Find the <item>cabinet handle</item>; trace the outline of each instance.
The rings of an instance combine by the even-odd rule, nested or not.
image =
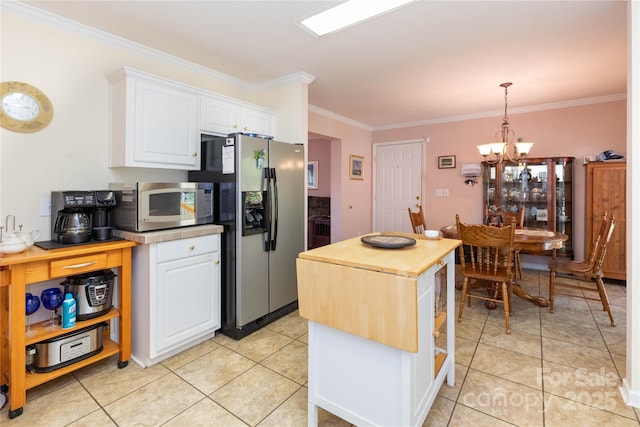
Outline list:
[[[249,128],[245,126],[243,130],[247,131],[248,129]]]
[[[213,262],[217,265],[221,264],[220,263],[220,260],[218,259],[217,259]]]
[[[192,156],[195,157],[197,156],[197,153],[196,152],[192,152]]]
[[[237,129],[237,124],[235,124],[231,127],[234,129]]]
[[[194,244],[193,246],[192,244],[189,248],[189,250],[194,250],[195,248]]]
[[[445,265],[445,263],[443,259],[439,259],[437,262],[438,265],[441,266]]]
[[[92,265],[96,263],[96,261],[93,261],[85,263],[61,267],[64,269],[74,269],[86,267]]]

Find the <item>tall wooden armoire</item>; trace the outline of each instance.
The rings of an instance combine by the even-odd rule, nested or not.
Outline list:
[[[626,162],[616,161],[610,162],[591,162],[586,165],[586,189],[585,224],[586,228],[585,239],[585,254],[590,253],[592,243],[598,230],[598,221],[604,211],[611,215],[615,215],[616,225],[608,249],[602,269],[604,277],[613,279],[626,280],[626,257],[625,253],[626,233]]]

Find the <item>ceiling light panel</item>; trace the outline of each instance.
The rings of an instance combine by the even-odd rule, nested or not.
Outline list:
[[[350,0],[337,6],[315,15],[300,22],[304,26],[318,36],[322,36],[345,28],[390,11],[409,3],[415,0]]]

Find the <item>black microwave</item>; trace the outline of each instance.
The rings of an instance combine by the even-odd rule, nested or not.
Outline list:
[[[162,183],[138,182],[133,184],[119,183],[109,183],[109,189],[115,192],[117,204],[112,213],[112,225],[116,228],[124,230],[140,232],[213,223],[213,183],[198,182]]]

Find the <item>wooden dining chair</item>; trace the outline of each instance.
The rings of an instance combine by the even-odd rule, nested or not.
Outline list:
[[[485,224],[493,226],[502,227],[506,225],[515,224],[515,228],[523,228],[524,226],[525,207],[523,205],[519,211],[515,212],[499,210],[492,212],[486,210],[485,215]],[[520,260],[520,251],[515,249],[514,256],[514,273],[517,275],[516,278],[522,278],[522,270]]]
[[[419,234],[423,234],[426,228],[422,206],[420,204],[418,212],[412,212],[410,207],[408,209],[410,220],[414,233]]]
[[[549,311],[553,314],[555,295],[560,295],[598,301],[602,303],[603,311],[607,311],[612,327],[616,326],[602,278],[602,266],[615,225],[615,219],[613,215],[607,220],[605,212],[601,221],[598,234],[595,238],[588,258],[584,261],[578,262],[562,259],[552,259],[549,263]],[[583,283],[595,283],[595,287],[582,284],[557,283],[555,279],[558,273],[562,274]],[[580,293],[561,293],[556,291],[558,287],[577,290]],[[589,296],[596,292],[598,297]]]
[[[503,304],[504,310],[506,333],[510,335],[510,325],[509,318],[511,310],[512,270],[515,226],[494,227],[485,225],[468,225],[461,222],[458,215],[456,215],[456,222],[458,237],[462,242],[460,249],[460,257],[461,271],[464,278],[457,322],[461,322],[466,300],[469,306],[472,298]]]

